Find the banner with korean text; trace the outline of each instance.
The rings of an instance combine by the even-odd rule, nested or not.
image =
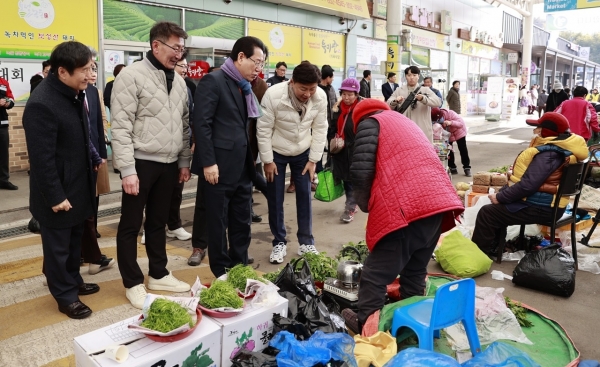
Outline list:
[[[248,35],[256,37],[260,39],[267,45],[269,52],[268,65],[270,69],[274,69],[276,64],[281,61],[285,62],[288,68],[292,69],[302,61],[302,45],[301,40],[302,36],[302,32],[301,28],[252,20],[248,20]]]
[[[345,35],[337,33],[327,32],[310,29],[302,29],[302,60],[307,60],[317,65],[329,64],[335,71],[344,71],[345,65]]]

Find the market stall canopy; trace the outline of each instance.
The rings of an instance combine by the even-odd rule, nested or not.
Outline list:
[[[347,0],[343,1],[321,0],[264,0],[264,1],[307,10],[351,19],[369,19],[370,16],[366,0]]]

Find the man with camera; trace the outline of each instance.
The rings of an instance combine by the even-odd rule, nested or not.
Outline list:
[[[433,143],[433,133],[431,117],[431,108],[440,106],[442,102],[440,98],[429,88],[425,86],[418,86],[420,74],[420,69],[415,66],[410,66],[404,70],[404,72],[407,84],[396,89],[392,95],[387,101],[391,109],[401,113],[417,124],[426,135],[429,141]],[[406,102],[411,104],[408,106],[404,103]]]
[[[18,190],[17,186],[9,182],[10,175],[9,174],[9,143],[8,114],[7,110],[12,108],[14,105],[14,98],[8,82],[6,79],[0,77],[0,189],[13,190]]]

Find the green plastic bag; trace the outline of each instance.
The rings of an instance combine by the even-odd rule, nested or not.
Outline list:
[[[487,255],[482,252],[476,244],[469,239],[464,237],[460,231],[456,230],[445,236],[439,248],[435,251],[436,259],[444,270],[450,274],[464,278],[472,278],[487,273],[491,267],[492,261]]]
[[[344,193],[344,188],[342,183],[335,185],[333,174],[329,168],[325,169],[317,174],[318,178],[318,184],[315,193],[314,198],[320,201],[327,202],[331,202],[341,197]]]

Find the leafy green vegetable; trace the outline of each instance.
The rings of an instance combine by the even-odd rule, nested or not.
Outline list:
[[[343,245],[342,249],[336,257],[337,261],[341,261],[343,257],[343,259],[347,260],[351,260],[360,261],[362,264],[369,255],[369,251],[365,241],[361,240],[356,244],[352,242],[346,243],[348,244]],[[354,247],[359,251],[360,255],[360,260],[355,252],[349,250],[345,252],[342,257],[342,251],[347,247]]]
[[[232,268],[227,271],[227,281],[234,286],[233,287],[238,289],[243,292],[246,287],[247,278],[248,279],[260,280],[258,275],[254,269],[250,266],[246,266],[242,264],[237,264]]]
[[[203,290],[200,294],[200,304],[210,309],[225,307],[231,307],[237,309],[243,307],[243,300],[238,295],[237,291],[229,281],[215,280],[212,284],[210,288]]]
[[[309,266],[314,281],[325,281],[326,278],[337,278],[337,272],[338,260],[328,257],[325,252],[322,252],[318,254],[310,253],[305,253],[303,256],[306,260]]]
[[[281,269],[279,268],[275,271],[263,274],[263,279],[265,279],[269,281],[274,283],[277,278],[281,272]]]
[[[488,172],[504,173],[508,173],[507,172],[509,168],[509,165],[499,167],[490,169]]]
[[[166,333],[178,328],[187,323],[188,323],[191,329],[194,324],[190,315],[185,308],[175,302],[160,298],[156,298],[149,307],[148,315],[140,325],[149,329]]]
[[[529,327],[533,326],[533,323],[527,319],[527,309],[521,306],[521,302],[514,302],[509,298],[505,296],[505,301],[508,307],[514,315],[515,315],[520,326],[525,327]]]

